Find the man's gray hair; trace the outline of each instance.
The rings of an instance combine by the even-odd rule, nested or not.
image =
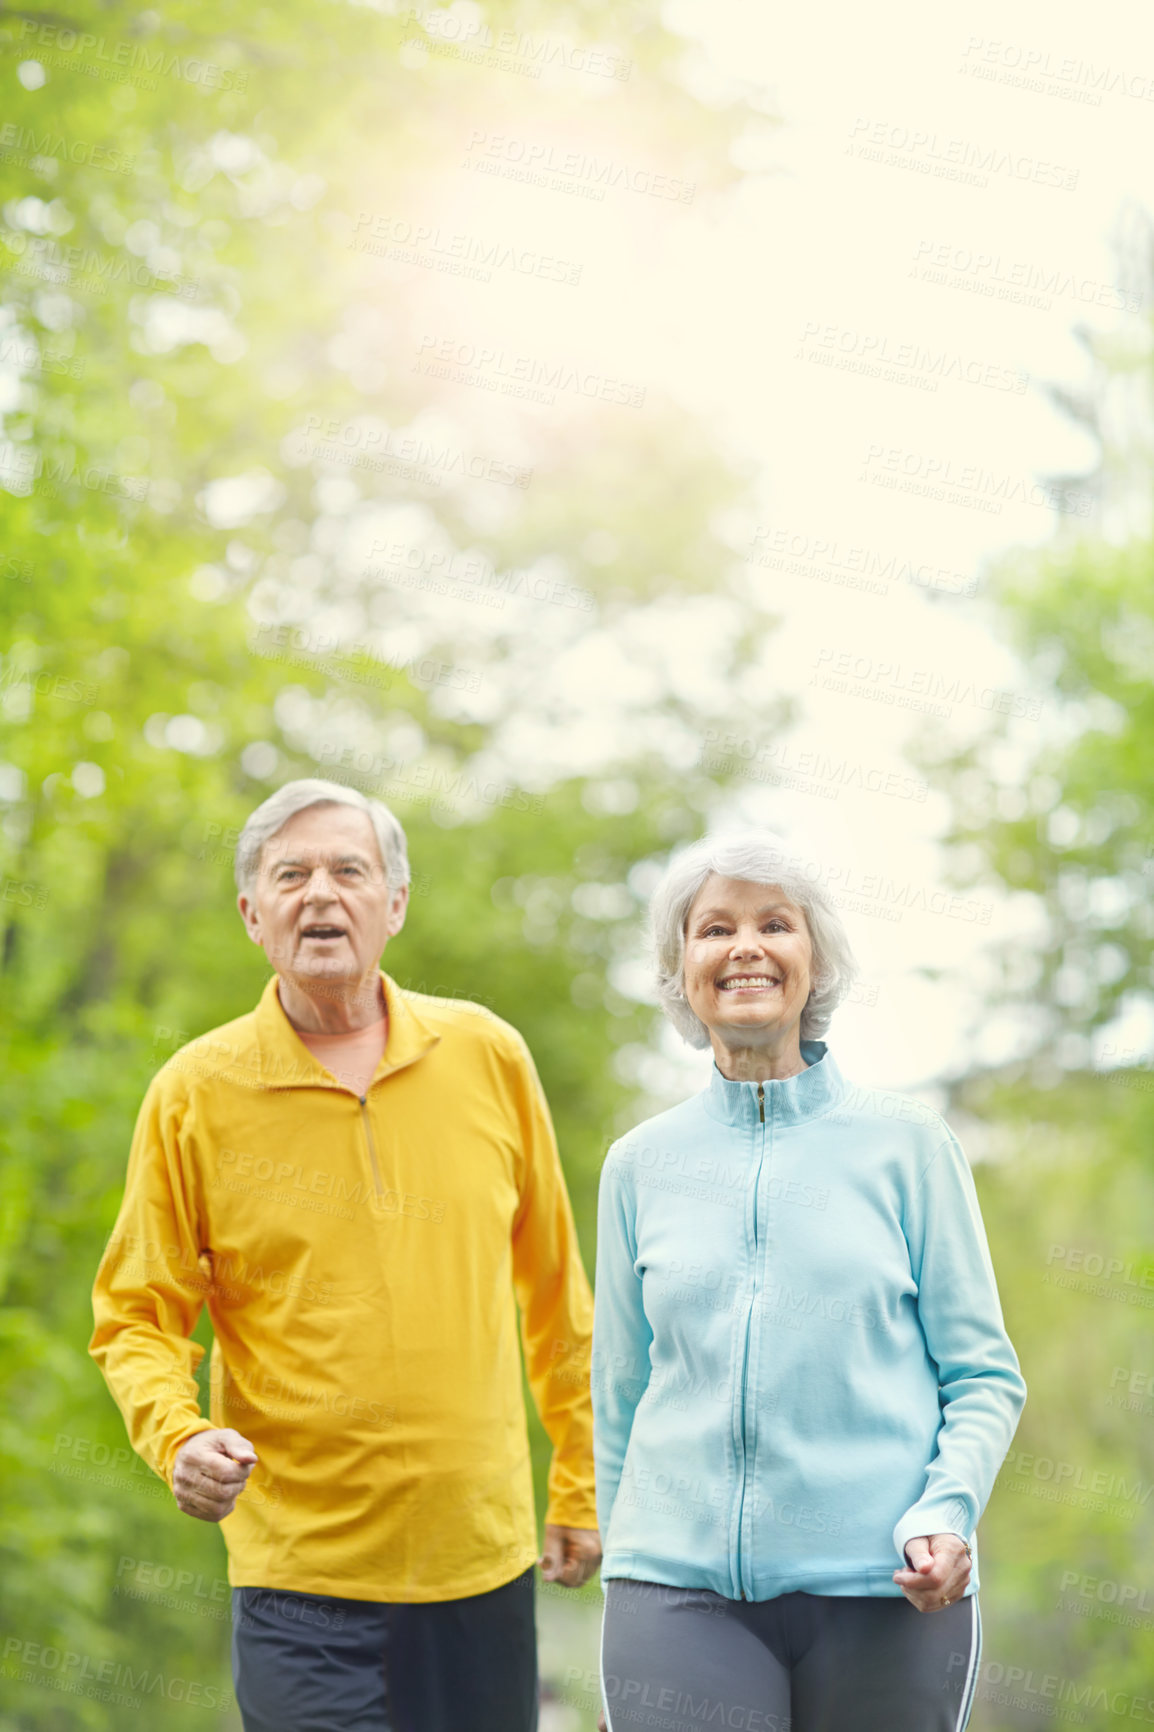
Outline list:
[[[812,946],[811,991],[799,1021],[802,1040],[818,1039],[827,1031],[833,1012],[849,991],[858,971],[843,923],[821,881],[821,864],[789,850],[782,838],[774,833],[753,831],[707,837],[676,852],[650,901],[649,936],[656,968],[658,1001],[677,1030],[692,1047],[708,1047],[709,1031],[688,1005],[684,989],[685,934],[688,915],[694,901],[710,874],[780,887],[804,913]]]
[[[382,801],[366,796],[357,789],[322,779],[309,778],[295,780],[285,784],[252,812],[240,835],[235,854],[234,869],[238,890],[249,895],[259,870],[264,847],[294,815],[315,805],[330,804],[346,805],[363,812],[369,817],[377,840],[388,886],[394,890],[411,882],[405,833],[397,818]]]

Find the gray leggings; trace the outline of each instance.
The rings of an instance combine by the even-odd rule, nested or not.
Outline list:
[[[609,1732],[705,1732],[714,1725],[738,1732],[962,1732],[968,1722],[980,1662],[981,1626],[976,1597],[971,1595],[938,1612],[922,1613],[903,1597],[835,1597],[795,1592],[762,1602],[732,1601],[712,1592],[614,1578],[606,1583],[600,1679]]]

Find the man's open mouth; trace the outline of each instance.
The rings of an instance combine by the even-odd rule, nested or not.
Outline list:
[[[324,924],[316,924],[302,928],[302,937],[323,940],[333,940],[342,938],[346,936],[345,929],[335,926]]]

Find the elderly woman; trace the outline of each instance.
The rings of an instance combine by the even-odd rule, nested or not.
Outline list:
[[[597,1494],[605,1589],[601,1684],[609,1732],[645,1726],[688,1732],[711,1726],[777,1732],[960,1732],[968,1720],[981,1653],[975,1528],[1016,1427],[1026,1390],[1004,1323],[971,1173],[956,1138],[935,1111],[896,1093],[850,1087],[821,1036],[855,973],[847,939],[832,903],[776,836],[754,835],[698,842],[677,856],[654,896],[651,917],[662,1003],[689,1044],[713,1049],[715,1064],[704,1091],[639,1126],[610,1147],[600,1185],[593,1365]]]

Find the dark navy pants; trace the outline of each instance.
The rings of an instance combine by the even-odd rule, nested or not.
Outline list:
[[[488,1593],[455,1600],[413,1604],[393,1604],[253,1587],[234,1588],[232,1654],[235,1689],[246,1732],[536,1732],[538,1699],[533,1570]]]
[[[939,1611],[921,1614],[904,1596],[842,1597],[793,1592],[761,1602],[736,1602],[710,1592],[615,1578],[606,1582],[600,1677],[610,1732],[660,1728],[665,1732],[697,1732],[714,1725],[749,1732],[963,1732],[969,1718],[980,1661],[981,1629],[976,1597],[970,1595]]]

